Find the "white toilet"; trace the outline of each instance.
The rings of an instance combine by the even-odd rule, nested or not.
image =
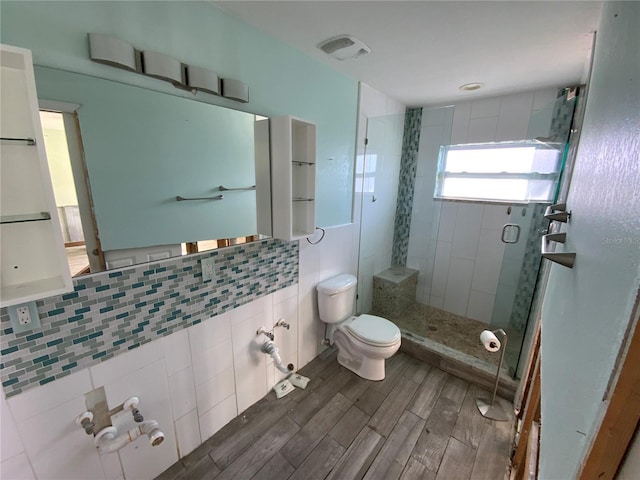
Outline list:
[[[385,360],[397,352],[401,343],[401,332],[395,324],[381,317],[365,314],[358,316],[352,316],[355,298],[357,280],[353,275],[342,274],[321,282],[317,285],[319,312],[320,319],[329,326],[327,336],[331,345],[336,344],[338,351],[337,362],[362,377],[369,380],[382,380],[385,376]]]

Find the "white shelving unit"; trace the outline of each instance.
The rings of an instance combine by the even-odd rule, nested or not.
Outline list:
[[[316,125],[290,116],[271,118],[271,155],[273,236],[288,241],[296,240],[313,234],[315,230],[315,214],[316,144]]]
[[[31,51],[1,44],[0,49],[0,138],[0,263],[0,306],[4,307],[24,303],[73,290],[69,268],[66,259],[62,234],[49,173],[40,122]]]

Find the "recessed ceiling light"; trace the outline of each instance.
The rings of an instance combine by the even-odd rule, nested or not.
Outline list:
[[[465,91],[474,91],[484,87],[484,83],[470,83],[459,86],[459,89]]]

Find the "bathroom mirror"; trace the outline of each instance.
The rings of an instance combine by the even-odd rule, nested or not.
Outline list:
[[[93,224],[82,218],[84,237],[97,230],[98,246],[89,248],[89,258],[103,256],[102,266],[110,269],[262,238],[271,234],[268,119],[252,114],[122,83],[46,67],[35,67],[36,81],[42,109],[56,111],[55,105],[73,105],[72,113],[63,113],[57,127],[45,117],[56,113],[41,114],[55,191],[67,189],[68,181],[57,179],[60,166],[51,163],[64,156],[49,150],[66,139],[72,157],[74,142],[82,145],[79,156],[84,159],[81,171],[72,167],[75,186],[84,176],[89,188],[89,215],[93,214]],[[61,195],[65,200],[57,201],[67,245],[78,247],[85,240],[72,237],[72,222],[81,208],[74,206],[68,195]],[[91,273],[101,268],[92,261]]]

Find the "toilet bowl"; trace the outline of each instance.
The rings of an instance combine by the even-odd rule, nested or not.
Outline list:
[[[338,350],[337,360],[340,364],[362,377],[369,380],[382,380],[385,376],[385,360],[397,352],[401,343],[401,333],[397,326],[391,322],[381,317],[365,314],[358,316],[352,315],[357,281],[353,275],[342,274],[324,281],[317,285],[320,320],[328,324],[327,335],[330,344],[335,345]]]

